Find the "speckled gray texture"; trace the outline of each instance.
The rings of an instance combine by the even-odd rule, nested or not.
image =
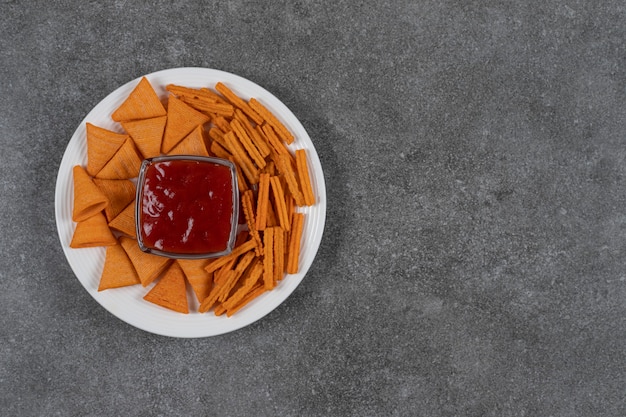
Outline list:
[[[626,8],[623,2],[550,1],[248,2],[156,2],[9,1],[0,1],[0,188],[0,414],[10,416],[162,416],[185,415],[236,416],[626,416]],[[318,256],[305,280],[285,303],[256,324],[226,335],[202,339],[173,339],[142,332],[113,317],[91,298],[73,274],[60,247],[54,217],[54,191],[57,169],[70,137],[90,109],[115,88],[145,73],[181,66],[210,67],[239,74],[267,88],[291,108],[312,137],[325,171],[328,194],[327,226]]]

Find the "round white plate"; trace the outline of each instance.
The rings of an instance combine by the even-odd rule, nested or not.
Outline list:
[[[194,296],[190,296],[190,314],[177,313],[143,300],[143,296],[150,290],[151,286],[145,288],[140,285],[97,292],[105,256],[105,247],[75,249],[68,247],[76,226],[71,218],[73,203],[73,183],[72,168],[76,165],[86,166],[87,159],[86,136],[86,121],[110,130],[122,132],[121,126],[111,119],[111,114],[122,103],[137,84],[140,78],[131,81],[112,92],[91,111],[80,124],[71,138],[60,164],[55,193],[55,212],[58,231],[63,250],[72,269],[83,286],[96,301],[112,314],[131,325],[152,333],[174,337],[204,337],[222,334],[236,330],[259,320],[280,305],[299,285],[313,262],[319,247],[324,229],[326,210],[326,191],[321,163],[311,140],[304,128],[294,115],[284,104],[268,91],[256,84],[239,76],[218,70],[202,68],[177,68],[159,71],[146,76],[161,98],[167,97],[166,84],[177,84],[195,88],[204,87],[213,88],[217,82],[221,81],[244,99],[255,97],[273,112],[295,136],[295,141],[290,146],[291,150],[306,148],[313,189],[317,200],[315,206],[298,208],[306,214],[300,258],[300,272],[285,277],[274,290],[266,292],[231,317],[216,316],[211,312],[202,314],[197,312],[197,302]]]

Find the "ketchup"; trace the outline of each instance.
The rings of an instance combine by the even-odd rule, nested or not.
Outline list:
[[[228,247],[233,227],[233,180],[232,171],[228,166],[213,162],[188,159],[173,159],[165,161],[152,162],[147,166],[138,200],[139,208],[138,212],[139,220],[138,231],[144,247],[171,254],[207,254],[225,251]]]

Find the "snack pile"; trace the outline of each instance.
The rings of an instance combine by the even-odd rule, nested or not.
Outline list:
[[[164,106],[148,79],[143,77],[127,98],[110,116],[120,125],[120,133],[86,123],[87,164],[73,166],[74,196],[72,218],[76,225],[70,245],[71,249],[106,246],[105,260],[98,291],[110,290],[131,285],[152,286],[144,296],[145,300],[171,310],[187,314],[189,310],[186,286],[190,285],[199,304],[198,312],[204,313],[212,310],[216,315],[231,316],[261,294],[276,287],[287,274],[297,273],[304,222],[304,213],[297,211],[297,207],[315,205],[315,198],[310,180],[306,149],[296,149],[293,153],[288,147],[296,138],[258,99],[243,100],[221,81],[212,88],[190,88],[179,85],[167,85],[168,97]],[[143,159],[162,155],[187,155],[212,156],[230,160],[236,165],[241,207],[240,223],[245,224],[238,236],[236,246],[229,255],[210,259],[172,259],[142,252],[136,241],[135,218],[136,181]]]

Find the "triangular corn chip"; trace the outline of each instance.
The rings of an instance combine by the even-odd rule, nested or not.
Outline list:
[[[134,238],[136,236],[135,215],[135,202],[133,198],[133,201],[126,206],[114,219],[110,221],[108,225],[112,228],[129,236]]]
[[[96,178],[111,179],[126,179],[133,178],[138,176],[142,161],[138,153],[132,140],[129,136],[126,141],[105,166],[96,174]]]
[[[140,249],[136,240],[122,236],[120,238],[120,242],[130,259],[138,274],[140,281],[144,287],[148,285],[156,279],[171,262],[171,259],[165,257],[149,254],[144,252]]]
[[[94,176],[98,173],[123,145],[129,136],[126,134],[122,134],[111,131],[92,124],[88,122],[86,125],[87,158],[87,165],[86,169],[90,176]]]
[[[164,133],[167,117],[162,115],[161,117],[123,122],[121,123],[123,127],[128,133],[141,153],[144,158],[152,158],[160,155],[163,135]]]
[[[73,185],[74,191],[72,221],[79,222],[91,217],[106,208],[109,203],[107,196],[100,190],[82,166],[77,165],[73,167]]]
[[[177,263],[173,263],[164,275],[157,283],[144,297],[145,300],[161,306],[178,312],[187,314],[189,312],[188,307],[185,277],[181,268]]]
[[[117,180],[101,179],[95,178],[93,181],[94,183],[108,199],[109,203],[105,208],[105,212],[108,222],[112,220],[120,213],[135,199],[136,191],[136,186],[131,180]]]
[[[108,226],[104,214],[100,212],[87,219],[77,223],[70,245],[71,248],[81,248],[116,245],[117,241]]]
[[[166,111],[152,86],[145,76],[142,78],[126,100],[114,111],[111,117],[115,121],[119,122],[132,120],[152,118],[166,115]]]
[[[210,261],[206,259],[178,259],[177,261],[180,266],[181,267],[197,298],[200,302],[207,297],[212,287],[213,281],[213,273],[206,272],[204,268]]]
[[[184,138],[194,129],[198,126],[207,123],[210,119],[208,116],[197,111],[180,100],[171,95],[168,102],[167,117],[167,121],[161,149],[162,153],[168,153]]]
[[[121,245],[117,244],[112,246],[107,247],[104,266],[99,284],[98,291],[101,291],[112,288],[116,288],[138,284],[141,282],[130,260]]]
[[[206,146],[203,134],[203,128],[199,125],[188,135],[171,150],[167,155],[188,155],[209,156]]]

